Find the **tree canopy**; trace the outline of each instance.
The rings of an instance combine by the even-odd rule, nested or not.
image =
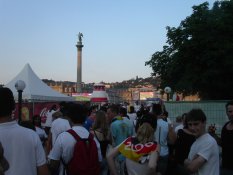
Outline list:
[[[193,13],[181,22],[177,28],[173,27],[167,27],[167,44],[163,46],[163,50],[155,52],[152,56],[150,60],[144,64],[151,67],[153,72],[152,76],[160,76],[161,80],[161,87],[170,86],[174,91],[182,93],[185,95],[191,95],[198,94],[202,100],[220,100],[233,99],[233,0],[228,1],[216,1],[211,9],[209,8],[209,4],[206,2],[197,6],[193,6]]]

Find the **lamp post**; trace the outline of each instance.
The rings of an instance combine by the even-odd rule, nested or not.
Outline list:
[[[167,95],[167,100],[168,102],[170,97],[169,96],[171,92],[171,88],[167,86],[167,87],[164,88],[164,90]]]
[[[18,123],[22,122],[21,121],[21,115],[22,111],[21,113],[22,105],[22,93],[26,86],[25,82],[23,80],[19,80],[15,83],[15,87],[18,92]]]

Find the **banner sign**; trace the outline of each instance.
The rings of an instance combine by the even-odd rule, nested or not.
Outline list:
[[[45,123],[47,117],[46,116],[47,112],[50,110],[53,105],[56,105],[59,110],[59,103],[53,102],[36,102],[34,103],[22,103],[22,107],[21,112],[22,110],[22,116],[21,114],[22,121],[32,120],[32,118],[34,115],[38,115],[42,118],[41,119],[42,124]],[[18,117],[18,104],[16,104],[16,108],[13,114],[13,118],[17,119]]]

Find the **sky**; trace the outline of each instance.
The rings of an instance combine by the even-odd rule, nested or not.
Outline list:
[[[83,33],[82,42],[84,46],[82,49],[82,81],[85,83],[98,83],[102,81],[110,83],[123,81],[138,77],[145,78],[151,76],[152,70],[149,66],[145,66],[145,62],[150,60],[152,55],[157,51],[161,51],[163,46],[166,45],[166,26],[174,27],[178,27],[181,21],[192,14],[192,6],[205,2],[205,0],[0,0],[0,84],[6,84],[14,78],[23,68],[28,62],[39,78],[57,81],[69,81],[76,82],[77,78],[77,50],[76,45],[78,41],[78,32]],[[208,0],[210,7],[215,0]]]

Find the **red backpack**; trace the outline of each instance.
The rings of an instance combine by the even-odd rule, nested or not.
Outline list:
[[[73,156],[70,161],[66,166],[66,171],[67,175],[99,175],[100,173],[100,165],[98,157],[98,153],[97,146],[94,140],[94,138],[92,134],[89,134],[89,137],[85,139],[81,138],[80,137],[74,130],[71,129],[66,132],[70,133],[76,140],[76,143],[74,149]]]

